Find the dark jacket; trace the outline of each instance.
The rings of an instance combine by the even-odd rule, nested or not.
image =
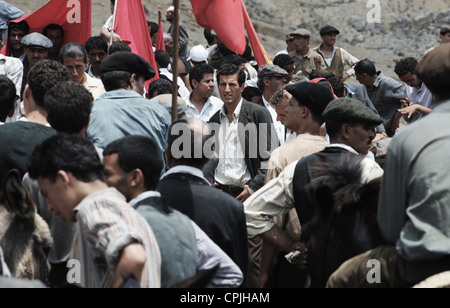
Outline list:
[[[248,184],[253,191],[256,191],[264,185],[265,174],[267,169],[267,163],[273,150],[280,144],[276,133],[270,113],[267,109],[256,104],[243,100],[242,106],[239,118],[239,123],[244,125],[247,128],[243,131],[239,131],[239,137],[247,166],[252,179]],[[220,110],[210,119],[209,123],[220,124]],[[263,134],[264,127],[268,130]],[[255,135],[257,138],[250,138]],[[215,146],[218,147],[217,141]]]

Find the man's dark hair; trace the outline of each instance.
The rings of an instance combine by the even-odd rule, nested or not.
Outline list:
[[[84,63],[88,62],[88,54],[85,47],[82,44],[74,42],[65,45],[62,47],[60,52],[59,57],[61,63],[64,63],[64,59],[68,58],[72,58],[81,57],[83,58]]]
[[[109,72],[101,73],[100,76],[101,79],[106,91],[108,92],[113,91],[119,89],[126,89],[130,87],[131,87],[131,81],[132,73],[123,71],[111,71],[113,72]]]
[[[295,61],[289,55],[283,54],[279,54],[281,55],[276,56],[273,61],[273,64],[283,68],[289,65],[295,64]]]
[[[169,66],[170,62],[170,57],[169,53],[163,50],[157,50],[155,53],[155,59],[161,68],[166,68]]]
[[[239,67],[243,64],[245,63],[243,58],[240,56],[236,54],[231,54],[233,55],[229,55],[223,58],[221,66],[222,65],[229,64],[233,64]]]
[[[62,82],[70,80],[70,76],[67,68],[60,63],[50,60],[44,60],[39,62],[29,70],[31,71],[28,74],[28,84],[30,88],[33,98],[37,106],[41,108],[45,109],[44,102],[45,93],[58,84]]]
[[[91,142],[84,138],[77,136],[71,136],[55,135],[45,141],[34,150],[29,162],[28,168],[29,174],[32,179],[36,179],[40,177],[47,179],[54,183],[56,182],[58,171],[64,171],[70,173],[78,180],[87,183],[91,183],[96,180],[104,181],[104,177],[103,173],[104,167],[94,146]]]
[[[259,88],[247,86],[244,90],[242,94],[242,97],[246,100],[250,102],[252,102],[253,98],[256,97],[260,97],[263,95],[260,89]]]
[[[195,80],[198,82],[202,82],[201,81],[204,77],[206,74],[210,74],[214,75],[214,68],[211,66],[207,64],[201,64],[196,66],[191,70],[191,71],[189,75],[189,81],[192,88],[193,88],[192,82]]]
[[[102,37],[98,36],[93,36],[88,39],[85,44],[85,48],[88,54],[91,50],[98,49],[102,50],[106,53],[108,53],[108,44]]]
[[[208,43],[208,45],[212,45],[216,36],[212,34],[212,30],[210,29],[204,29],[204,36]]]
[[[246,75],[245,72],[235,65],[231,64],[226,64],[221,66],[221,67],[217,72],[217,80],[220,85],[221,76],[227,76],[238,75],[238,80],[239,86],[241,86],[245,83],[246,79]]]
[[[207,134],[203,129],[201,139],[198,135],[199,133],[194,131],[191,124],[185,119],[180,119],[172,124],[168,132],[168,146],[175,160],[177,165],[185,165],[197,168],[202,169],[205,164],[208,163],[211,158],[205,150],[209,150],[211,155],[214,153],[214,144],[212,139],[213,135],[209,129]],[[185,145],[189,146],[189,153],[186,153],[189,157],[185,157],[185,150],[184,147]],[[182,153],[181,157],[175,157],[175,151]],[[210,144],[212,148],[206,149],[206,148]],[[174,148],[175,143],[177,144],[178,148]],[[181,137],[184,142],[179,142]],[[184,134],[189,132],[188,137]],[[205,126],[206,130],[207,126]]]
[[[356,73],[359,75],[366,74],[372,77],[376,75],[378,73],[379,75],[379,72],[377,72],[375,65],[371,60],[367,59],[363,60],[362,60],[356,64],[355,68],[354,68]]]
[[[47,37],[48,31],[55,30],[59,30],[61,33],[63,38],[65,34],[65,32],[61,25],[55,24],[48,24],[43,30],[43,35]]]
[[[116,0],[115,2],[115,0],[110,0],[111,4],[114,5],[115,5]]]
[[[44,103],[45,109],[47,112],[47,119],[49,123],[57,132],[71,135],[80,133],[83,128],[87,126],[93,105],[93,98],[91,94],[83,85],[69,81],[67,82],[63,82],[49,90],[45,96]]]
[[[409,57],[402,59],[396,63],[396,65],[394,71],[399,77],[401,77],[409,73],[415,74],[415,70],[418,63],[417,59],[416,59],[412,57]]]
[[[150,30],[150,36],[152,37],[156,34],[158,34],[159,30],[159,25],[157,23],[153,22],[148,22],[149,32]]]
[[[330,142],[333,143],[339,138],[341,131],[342,125],[347,124],[351,126],[351,127],[355,127],[357,123],[349,121],[345,122],[343,121],[330,120],[326,121],[326,127],[327,133],[330,138]]]
[[[13,30],[18,30],[24,32],[25,35],[29,34],[30,28],[30,27],[26,21],[24,20],[22,21],[17,23],[13,22],[9,23],[8,29],[9,33]]]
[[[109,48],[109,55],[111,55],[117,52],[132,52],[131,48],[128,46],[122,43],[113,43]]]
[[[149,86],[148,92],[149,96],[150,99],[163,94],[173,94],[173,88],[172,83],[171,81],[166,79],[160,78],[160,79],[153,81]]]
[[[9,112],[11,111],[14,106],[15,101],[16,97],[16,87],[14,83],[7,77],[3,75],[0,75],[0,122],[4,122],[7,117]]]
[[[127,173],[139,168],[143,172],[145,187],[148,190],[156,190],[160,177],[164,167],[164,163],[162,159],[162,155],[160,150],[156,143],[150,138],[142,136],[128,136],[118,140],[108,145],[103,153],[104,156],[109,156],[114,154],[118,154],[118,163],[121,169]]]

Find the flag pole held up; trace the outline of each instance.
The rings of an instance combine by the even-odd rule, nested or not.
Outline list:
[[[173,80],[173,84],[172,107],[172,121],[174,122],[178,120],[178,100],[177,96],[178,90],[178,70],[179,48],[179,14],[180,0],[174,0],[174,17],[173,30],[174,28],[173,35],[174,42],[173,63],[172,68]]]

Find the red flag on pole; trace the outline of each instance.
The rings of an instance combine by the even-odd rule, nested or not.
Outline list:
[[[24,20],[30,25],[30,33],[37,32],[42,33],[43,29],[46,26],[50,24],[58,24],[65,30],[64,44],[71,42],[77,42],[84,45],[87,39],[91,37],[91,0],[67,0],[63,1],[59,0],[52,0],[35,12],[10,22],[19,22]],[[11,54],[7,42],[5,46],[2,50],[2,54],[7,55]]]
[[[158,13],[159,19],[158,17],[159,27],[157,38],[156,50],[162,50],[166,51],[165,47],[164,36],[164,32],[162,24],[162,12],[159,11]]]
[[[122,39],[124,43],[128,44],[132,51],[134,53],[140,56],[150,63],[150,64],[156,72],[155,78],[146,82],[147,90],[149,84],[154,80],[159,78],[159,76],[153,51],[151,38],[143,5],[141,0],[116,0],[117,10],[114,29],[114,33],[118,34]]]
[[[246,47],[246,42],[243,17],[242,0],[191,0],[194,14],[199,25],[205,28],[213,29],[217,34],[221,41],[231,50],[239,54],[244,54]]]
[[[251,47],[252,47],[253,53],[259,66],[267,64],[272,64],[272,61],[266,51],[262,44],[261,44],[254,27],[247,10],[244,3],[242,1],[242,8],[244,21]]]

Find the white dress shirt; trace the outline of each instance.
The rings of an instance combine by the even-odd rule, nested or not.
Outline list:
[[[199,119],[206,123],[210,120],[212,116],[218,112],[224,105],[223,101],[216,97],[212,96],[207,100],[200,113],[191,101],[191,94],[183,98],[186,103],[186,117],[189,117]]]

